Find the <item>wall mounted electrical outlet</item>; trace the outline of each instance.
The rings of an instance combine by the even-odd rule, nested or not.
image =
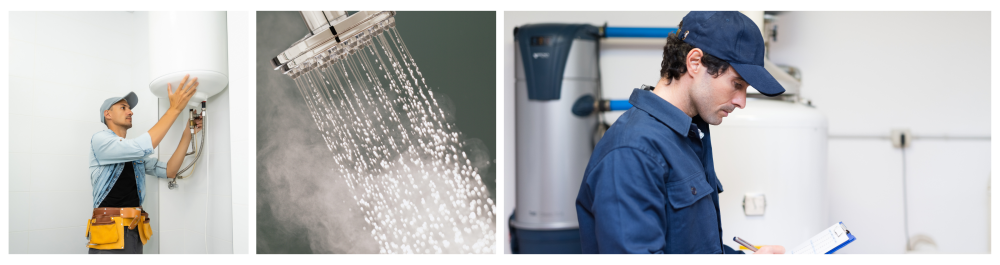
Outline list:
[[[764,194],[760,193],[748,193],[744,195],[743,206],[745,215],[750,216],[759,216],[764,215],[765,210],[766,206],[766,200]]]

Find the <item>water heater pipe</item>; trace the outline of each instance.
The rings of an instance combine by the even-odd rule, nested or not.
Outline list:
[[[668,28],[646,27],[609,27],[606,25],[598,29],[602,38],[666,38],[669,34],[677,31],[677,28]]]

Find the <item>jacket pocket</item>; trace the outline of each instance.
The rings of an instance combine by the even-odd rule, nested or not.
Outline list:
[[[710,194],[712,192],[712,188],[705,179],[705,173],[701,172],[697,172],[685,178],[684,180],[672,183],[668,183],[667,190],[667,195],[670,205],[675,209],[680,209],[690,206],[699,200]]]
[[[123,229],[122,225],[118,224],[110,217],[105,216],[94,219],[92,219],[88,229],[91,244],[105,244],[116,243],[119,239]]]

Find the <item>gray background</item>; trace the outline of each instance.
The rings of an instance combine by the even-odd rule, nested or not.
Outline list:
[[[332,157],[292,79],[272,69],[267,61],[307,34],[306,28],[298,12],[292,11],[257,12],[256,58],[257,98],[257,253],[378,253],[378,247],[369,235],[359,229],[364,223],[362,213],[346,210],[357,206],[350,191],[332,170]],[[491,162],[488,169],[480,173],[495,202],[496,117],[495,12],[404,12],[396,14],[396,27],[435,95],[441,93],[446,102],[441,107],[454,114],[454,122],[465,140],[480,139],[482,144],[470,144],[467,148],[485,149]],[[286,202],[291,194],[316,194],[324,199],[324,209],[345,209],[336,213],[329,214],[333,221],[287,220],[278,217],[271,207],[285,207],[309,210],[308,202]],[[310,239],[305,226],[314,224],[344,237],[332,239]],[[313,185],[304,182],[335,179],[336,185]],[[310,241],[324,241],[322,250],[310,248]]]

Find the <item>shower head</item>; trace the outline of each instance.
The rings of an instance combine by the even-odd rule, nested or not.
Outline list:
[[[343,56],[353,53],[355,49],[362,47],[371,42],[371,37],[380,34],[388,27],[394,27],[394,11],[360,11],[349,16],[345,11],[300,11],[310,33],[270,60],[275,70],[279,70],[290,77],[294,78],[317,67],[337,61]]]

